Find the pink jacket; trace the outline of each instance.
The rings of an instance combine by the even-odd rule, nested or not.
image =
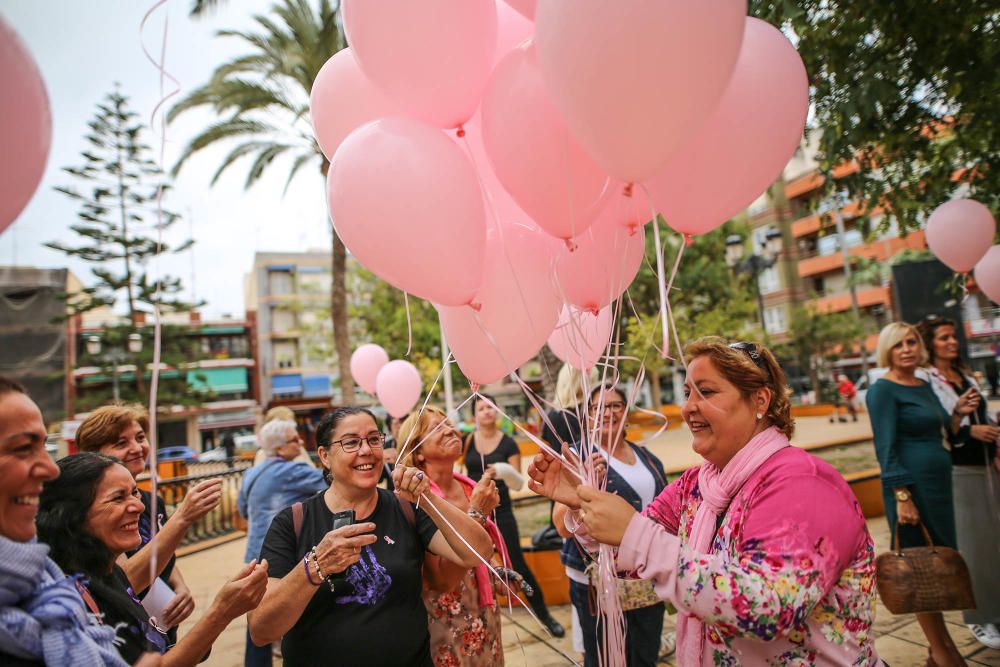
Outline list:
[[[618,571],[632,572],[653,582],[659,595],[680,609],[689,611],[704,622],[705,642],[701,665],[879,665],[873,637],[875,582],[874,546],[857,502],[845,481],[830,465],[798,448],[789,447],[772,456],[749,478],[725,512],[709,553],[695,553],[685,545],[701,498],[698,488],[698,469],[689,470],[629,523],[617,556]]]

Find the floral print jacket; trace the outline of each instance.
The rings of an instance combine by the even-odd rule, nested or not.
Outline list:
[[[861,665],[878,665],[873,636],[875,581],[874,546],[858,504],[846,482],[830,465],[798,448],[788,447],[772,456],[744,483],[721,520],[709,554],[693,552],[686,544],[701,497],[698,487],[698,469],[691,469],[664,490],[644,512],[631,520],[617,554],[618,569],[652,580],[660,597],[703,620],[705,636],[702,665]]]

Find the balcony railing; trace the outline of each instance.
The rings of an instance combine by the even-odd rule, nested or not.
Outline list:
[[[189,475],[161,480],[157,486],[157,492],[164,499],[168,516],[173,514],[186,496],[190,488],[203,481],[215,478],[222,478],[222,495],[218,506],[189,528],[181,544],[187,545],[222,536],[244,529],[244,522],[238,513],[237,500],[244,473],[252,466],[252,460],[235,458],[224,461],[192,463],[188,465]]]

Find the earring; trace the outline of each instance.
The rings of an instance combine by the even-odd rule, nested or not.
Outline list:
[[[759,420],[760,420],[763,418],[763,414],[758,412],[756,415],[756,419]]]

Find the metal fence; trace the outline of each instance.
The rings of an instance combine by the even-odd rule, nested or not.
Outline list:
[[[245,523],[238,513],[237,500],[245,471],[251,467],[252,461],[237,458],[216,462],[193,463],[188,465],[189,475],[161,480],[156,489],[165,502],[168,516],[173,514],[186,496],[190,488],[204,480],[218,478],[222,478],[222,496],[218,506],[189,528],[181,544],[187,545],[218,537],[244,529]]]

